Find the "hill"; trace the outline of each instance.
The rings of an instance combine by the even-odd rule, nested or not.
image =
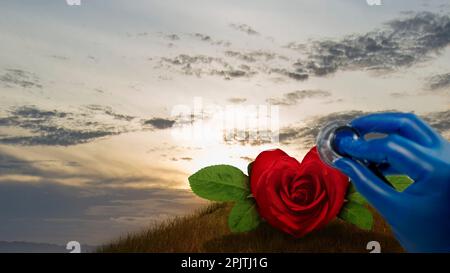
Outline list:
[[[389,228],[379,215],[375,213],[375,225],[373,231],[364,231],[338,219],[335,220],[323,229],[312,233],[300,239],[296,239],[275,229],[264,223],[255,230],[247,233],[234,234],[229,231],[227,224],[227,216],[231,208],[231,204],[220,204],[214,203],[189,216],[179,217],[171,219],[134,234],[130,234],[99,248],[98,252],[245,252],[251,253],[256,252],[369,252],[366,248],[368,241],[378,241],[381,245],[381,252],[404,252],[401,247],[394,238]]]

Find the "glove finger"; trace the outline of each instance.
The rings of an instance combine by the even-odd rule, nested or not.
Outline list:
[[[369,133],[381,133],[388,134],[395,133],[422,145],[426,146],[430,146],[438,140],[438,134],[427,124],[415,115],[411,113],[377,113],[357,118],[349,124],[358,131],[362,135]]]
[[[382,214],[391,209],[396,205],[397,196],[401,194],[386,184],[379,178],[363,165],[353,160],[345,158],[340,158],[334,162],[334,165],[348,176],[350,177],[352,182],[358,191]]]
[[[398,135],[392,134],[385,138],[369,140],[353,140],[349,138],[342,138],[337,144],[339,150],[355,159],[379,163],[386,163],[390,165],[390,168],[395,170],[400,174],[408,175],[412,179],[416,181],[420,179],[430,167],[428,162],[423,159],[428,157],[424,148],[405,138]]]

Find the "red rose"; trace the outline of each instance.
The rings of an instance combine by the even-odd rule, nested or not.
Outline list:
[[[280,149],[265,151],[258,155],[252,167],[250,178],[251,182],[251,190],[257,204],[260,216],[273,226],[296,237],[301,237],[310,232],[326,225],[338,214],[343,204],[348,185],[348,178],[339,171],[328,166],[320,160],[315,147],[310,150],[301,163],[294,158],[289,156]]]

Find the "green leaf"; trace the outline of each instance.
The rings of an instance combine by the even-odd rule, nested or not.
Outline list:
[[[345,198],[349,201],[358,203],[362,205],[368,204],[367,200],[358,192],[357,191],[353,183],[350,180],[350,184]]]
[[[343,207],[338,217],[345,221],[355,225],[361,229],[367,230],[371,230],[373,226],[373,216],[369,209],[362,205],[358,203],[354,202],[347,202]]]
[[[368,204],[367,200],[358,192],[354,192],[352,193],[347,195],[346,199],[350,202],[354,202],[363,205]]]
[[[414,182],[412,179],[407,176],[403,175],[391,175],[386,177],[388,181],[392,183],[392,184],[396,189],[397,191],[402,192]]]
[[[251,174],[251,172],[253,165],[254,162],[252,162],[248,164],[247,169],[248,176],[252,175]]]
[[[194,193],[203,198],[214,201],[236,201],[246,199],[249,194],[250,194],[248,178],[240,169],[229,165],[216,165],[204,168],[189,177],[190,187]]]
[[[254,229],[260,224],[261,220],[256,208],[256,202],[252,199],[241,200],[236,202],[229,215],[228,220],[228,226],[232,232],[246,232]]]

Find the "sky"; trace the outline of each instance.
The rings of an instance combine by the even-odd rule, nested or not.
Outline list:
[[[387,111],[415,112],[446,137],[450,138],[450,6],[449,1],[383,1],[381,6],[370,6],[365,0],[295,1],[255,0],[248,1],[174,0],[157,1],[81,0],[81,6],[70,6],[63,0],[3,0],[0,7],[0,241],[22,241],[64,244],[73,240],[92,245],[102,244],[130,232],[138,231],[168,217],[191,213],[206,203],[189,190],[187,177],[200,168],[215,164],[231,164],[242,169],[263,150],[279,147],[300,160],[313,145],[318,129],[326,123],[338,119],[348,120],[370,112]]]

